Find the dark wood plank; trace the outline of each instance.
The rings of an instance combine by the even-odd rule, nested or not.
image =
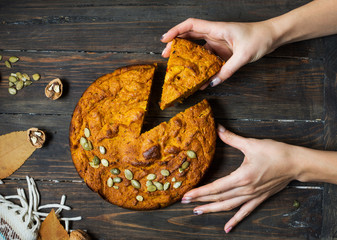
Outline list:
[[[196,203],[184,205],[179,202],[161,210],[145,211],[135,211],[123,209],[110,204],[103,200],[96,194],[92,193],[83,183],[63,182],[37,181],[37,185],[41,196],[41,204],[54,203],[59,201],[63,193],[67,195],[66,203],[72,207],[72,212],[63,211],[63,216],[71,217],[82,216],[84,220],[72,223],[71,228],[76,229],[86,229],[96,239],[128,239],[132,238],[139,239],[222,239],[226,236],[223,229],[224,223],[232,217],[236,210],[195,216],[191,213]],[[321,215],[322,193],[321,188],[313,189],[307,189],[287,188],[265,202],[233,230],[228,236],[232,239],[319,239],[322,219]],[[26,188],[25,180],[15,181],[7,180],[4,185],[0,185],[0,193],[6,195],[16,194],[16,187]],[[296,199],[300,204],[299,208],[293,207],[293,203]]]
[[[51,2],[9,1],[1,1],[0,14],[0,45],[2,49],[23,50],[65,50],[98,51],[154,52],[160,53],[164,46],[159,40],[160,36],[165,33],[168,29],[190,17],[195,17],[208,20],[219,21],[259,21],[280,15],[304,4],[309,1],[291,1],[287,0],[258,4],[254,1],[215,1],[210,4],[206,4],[202,1],[154,1],[146,2],[100,1],[93,3],[84,2],[78,3],[63,1],[55,3]],[[280,56],[303,57],[317,57],[322,56],[322,41],[318,39],[289,45],[278,50],[271,55]]]
[[[325,147],[328,150],[332,150],[337,151],[337,82],[337,49],[336,45],[337,39],[336,35],[325,39],[326,41],[325,74],[326,72],[325,85],[325,127],[324,131]],[[337,214],[337,186],[332,184],[325,184],[324,198],[323,213],[323,226],[322,233],[323,239],[337,239],[337,226],[336,222]]]
[[[183,103],[161,112],[158,105],[167,61],[158,54],[86,53],[82,52],[3,52],[3,53],[5,59],[12,55],[18,55],[21,59],[10,69],[6,68],[2,62],[0,69],[2,77],[0,84],[0,112],[5,113],[63,114],[71,114],[77,102],[85,90],[95,79],[104,74],[126,65],[141,63],[148,63],[159,62],[159,68],[154,81],[148,114],[152,117],[169,117],[206,98],[213,104],[214,113],[216,118],[231,119],[250,119],[267,120],[271,119],[296,120],[306,120],[319,121],[324,118],[323,100],[324,70],[322,60],[304,60],[289,58],[264,58],[255,63],[249,64],[242,68],[230,79],[223,84],[214,88],[209,88],[203,91],[199,91]],[[32,74],[38,71],[42,76],[41,80],[22,90],[15,97],[8,94],[8,76],[12,73],[18,71]],[[57,101],[51,101],[44,96],[44,89],[48,82],[57,77],[63,79],[65,92],[63,96]]]

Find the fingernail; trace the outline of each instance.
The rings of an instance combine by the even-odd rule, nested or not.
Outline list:
[[[166,33],[162,35],[160,39],[161,40],[165,37]]]
[[[164,48],[162,52],[162,55],[164,55],[166,51],[166,48]]]
[[[186,204],[190,203],[192,198],[190,197],[183,197],[181,201],[181,203]]]
[[[209,85],[212,87],[216,86],[221,83],[221,79],[218,77],[214,77],[210,83]]]
[[[195,215],[199,215],[203,214],[203,211],[199,210],[194,210],[193,213]]]
[[[219,124],[218,125],[218,131],[224,133],[226,131],[225,127]]]
[[[225,231],[227,233],[229,233],[232,229],[232,227],[228,227]]]

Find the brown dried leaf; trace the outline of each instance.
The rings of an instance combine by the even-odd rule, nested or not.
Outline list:
[[[56,215],[54,210],[53,208],[41,225],[40,232],[39,230],[40,239],[43,240],[69,240],[69,236],[67,232],[61,224]]]
[[[27,135],[26,131],[17,131],[19,132],[14,132],[0,136],[0,179],[6,178],[16,171],[31,155],[36,149],[30,143],[27,139]]]

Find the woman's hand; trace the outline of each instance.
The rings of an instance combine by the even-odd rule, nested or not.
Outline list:
[[[212,202],[205,205],[198,206],[194,209],[194,213],[198,215],[211,212],[228,211],[240,206],[239,210],[226,224],[224,229],[227,233],[254,210],[255,208],[272,195],[280,191],[287,186],[290,181],[298,179],[301,172],[297,165],[296,156],[298,153],[298,147],[271,140],[261,140],[241,137],[225,129],[223,126],[219,125],[218,134],[223,142],[242,151],[245,156],[242,165],[235,171],[229,175],[204,186],[194,189],[186,193],[182,199],[182,203],[199,202]]]
[[[202,39],[206,40],[205,47],[218,55],[222,58],[227,61],[223,66],[218,74],[212,77],[210,81],[210,86],[215,86],[232,76],[237,70],[247,63],[256,61],[276,48],[276,31],[273,30],[273,24],[267,21],[262,22],[250,23],[218,22],[214,22],[190,18],[170,29],[167,33],[163,35],[161,41],[167,43],[168,43],[162,53],[163,57],[169,57],[171,45],[170,42],[173,38],[177,37],[195,39]],[[202,89],[207,87],[208,83],[201,88]]]

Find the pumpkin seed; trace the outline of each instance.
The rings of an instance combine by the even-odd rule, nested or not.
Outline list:
[[[98,165],[100,164],[100,159],[96,156],[94,156],[93,161],[92,159],[93,164],[97,166]]]
[[[113,186],[113,188],[118,189],[119,189],[119,186]]]
[[[92,145],[90,141],[87,141],[87,143],[84,143],[82,147],[87,151],[93,150],[92,149]]]
[[[24,82],[26,80],[30,80],[30,78],[28,74],[24,73],[22,74]]]
[[[110,170],[111,173],[115,175],[117,175],[121,172],[120,171],[118,168],[114,168]]]
[[[5,62],[5,66],[8,68],[11,68],[12,67],[10,62],[6,60]]]
[[[11,82],[15,83],[15,81],[16,83],[18,79],[14,76],[9,76],[8,80]]]
[[[0,62],[2,59],[2,55],[0,55]]]
[[[185,171],[181,168],[178,169],[179,173],[183,173],[181,172]]]
[[[127,169],[126,168],[124,172],[126,179],[131,180],[133,179],[133,173],[129,170]]]
[[[156,181],[152,183],[156,186],[157,190],[163,190],[163,184],[159,182]]]
[[[19,58],[15,56],[13,56],[9,58],[9,60],[11,63],[15,63],[16,62],[20,59]]]
[[[119,183],[123,180],[119,177],[114,177],[113,180],[115,183]]]
[[[110,176],[107,181],[107,183],[108,187],[112,187],[114,183],[112,178]]]
[[[188,150],[187,152],[187,156],[192,159],[197,157],[195,152],[191,150]]]
[[[170,182],[165,182],[164,185],[163,189],[165,192],[168,188],[169,190],[170,184]]]
[[[182,164],[181,168],[184,170],[189,167],[190,163],[187,161],[186,161]]]
[[[151,185],[147,187],[147,191],[149,192],[153,192],[157,190],[156,186],[155,185]]]
[[[176,182],[176,178],[174,176],[171,181],[174,182]]]
[[[153,185],[152,181],[148,180],[146,182],[146,186],[148,186]]]
[[[22,78],[22,74],[19,72],[18,72],[15,74],[17,78],[21,80]]]
[[[182,182],[180,180],[179,182],[175,182],[173,185],[174,188],[179,188],[181,186]]]
[[[34,81],[36,81],[40,80],[41,76],[37,73],[35,74],[33,74],[32,77]]]
[[[28,80],[24,82],[24,86],[28,86],[32,84],[32,81]]]
[[[84,134],[88,139],[90,136],[90,130],[87,128],[85,128],[84,130]]]
[[[9,87],[11,87],[15,85],[13,82],[9,82]]]
[[[164,169],[162,171],[161,169],[161,174],[164,176],[169,176],[170,174],[170,172],[168,170]]]
[[[80,143],[82,146],[83,148],[84,146],[84,144],[87,143],[87,139],[83,137],[80,138]]]
[[[98,168],[99,166],[100,165],[96,165],[92,162],[89,162],[89,165],[94,168]]]
[[[136,197],[137,201],[141,201],[140,202],[144,200],[144,199],[141,195],[137,195]]]
[[[131,184],[134,188],[139,189],[141,188],[141,184],[136,180],[132,179],[134,180],[131,180]]]
[[[101,154],[105,154],[106,152],[106,151],[105,147],[101,146],[99,146],[99,150]]]
[[[21,90],[24,86],[24,82],[21,80],[16,83],[16,88],[17,90]]]
[[[106,159],[101,159],[101,162],[103,166],[108,167],[109,163]]]
[[[147,180],[153,181],[152,180],[156,179],[157,175],[156,177],[156,174],[150,174],[147,176]]]

